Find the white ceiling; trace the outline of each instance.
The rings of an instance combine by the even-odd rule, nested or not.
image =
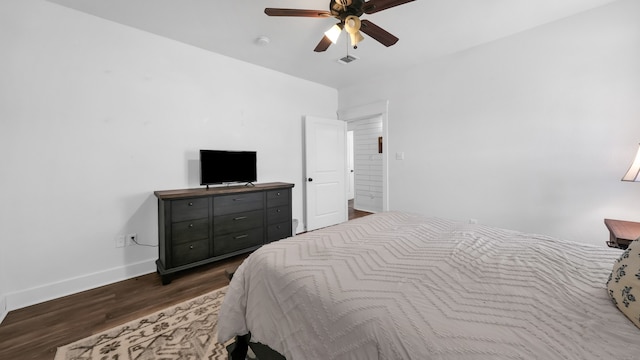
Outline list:
[[[324,53],[315,53],[313,49],[322,37],[324,32],[337,21],[333,18],[313,18],[269,17],[263,13],[264,7],[328,10],[330,0],[83,0],[48,0],[80,11],[231,57],[339,89],[353,82],[376,74],[385,73],[466,49],[615,1],[611,0],[419,0],[369,15],[362,16],[400,38],[399,42],[387,48],[365,35],[365,39],[356,50],[347,47],[345,34]],[[360,59],[347,65],[338,63],[338,59],[348,54]],[[258,45],[256,39],[260,36],[267,36],[271,42],[265,46]]]

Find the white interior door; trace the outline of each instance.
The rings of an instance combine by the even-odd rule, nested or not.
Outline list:
[[[309,231],[347,221],[347,198],[346,193],[347,189],[346,162],[346,125],[344,121],[307,116],[304,120],[305,162],[305,218],[306,230]]]

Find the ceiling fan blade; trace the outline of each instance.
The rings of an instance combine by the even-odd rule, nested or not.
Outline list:
[[[332,41],[325,35],[320,41],[317,45],[314,50],[316,52],[323,52],[327,50],[332,43]]]
[[[395,36],[383,29],[378,26],[367,20],[361,20],[361,25],[360,30],[382,44],[388,47],[395,44],[399,39]]]
[[[321,10],[315,10],[293,9],[271,8],[265,8],[264,12],[269,16],[281,16],[304,17],[330,17],[332,16],[330,12]]]
[[[370,0],[363,5],[363,11],[367,14],[371,14],[394,7],[400,5],[411,2],[416,0]]]

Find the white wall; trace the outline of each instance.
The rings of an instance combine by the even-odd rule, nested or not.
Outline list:
[[[380,100],[389,99],[389,136],[390,208],[461,220],[477,219],[482,223],[529,232],[541,233],[602,246],[609,236],[602,219],[607,217],[640,221],[640,184],[619,181],[630,164],[640,139],[640,1],[624,0],[398,73],[373,79],[338,91],[340,109]],[[395,152],[405,152],[405,160],[395,160]]]
[[[293,215],[302,219],[302,159],[301,118],[306,114],[335,118],[337,90],[221,56],[40,0],[5,0],[0,3],[0,150],[0,236],[2,256],[0,260],[0,299],[6,299],[9,310],[156,270],[157,248],[137,247],[115,248],[116,235],[137,232],[139,242],[157,245],[157,206],[153,191],[198,186],[198,149],[256,150],[258,154],[258,182],[280,181],[296,183],[293,192]]]

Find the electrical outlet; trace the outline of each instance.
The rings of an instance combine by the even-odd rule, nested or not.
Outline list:
[[[137,234],[133,233],[131,234],[127,234],[126,237],[126,246],[131,246],[136,244],[137,240]]]
[[[116,238],[116,248],[120,248],[125,246],[125,236],[123,235],[118,235]]]

